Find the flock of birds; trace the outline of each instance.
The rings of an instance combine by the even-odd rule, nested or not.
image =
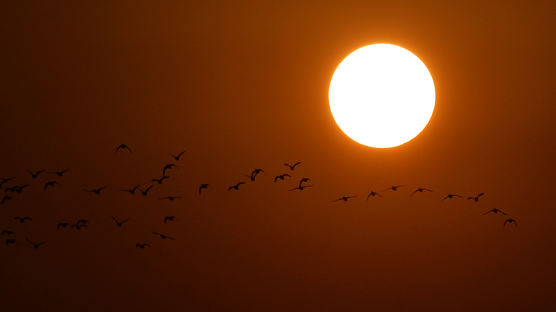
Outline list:
[[[30,184],[17,184],[9,185],[16,177],[2,177],[0,181],[0,193],[4,193],[1,197],[0,205],[5,205],[15,199],[16,195],[22,194]],[[118,190],[133,195],[140,194],[147,197],[149,192],[156,184],[161,185],[169,177],[168,172],[176,167],[176,163],[167,163],[162,169],[161,177],[152,179],[151,184],[144,188],[139,184],[127,189]],[[89,227],[89,219],[79,219],[74,222],[59,222],[56,226],[57,230],[72,228],[76,230],[81,230]],[[63,178],[70,170],[48,171],[44,169],[29,172],[32,180],[37,180],[45,174],[57,178]],[[293,179],[292,175],[295,170],[303,162],[296,162],[291,164],[285,162],[288,172],[277,175],[273,178],[274,183],[288,179]],[[517,221],[502,210],[495,208],[482,213],[485,215],[492,214],[505,216],[502,226],[511,225],[517,226]],[[397,192],[401,188],[406,188],[406,185],[393,185],[380,191],[371,190],[366,196],[366,200],[377,197],[384,197],[380,192]],[[13,245],[17,242],[14,232],[3,228],[0,232],[0,239],[3,239],[6,246]],[[463,196],[458,194],[448,193],[440,200],[450,200],[458,198],[478,202],[484,193],[468,196]],[[302,191],[313,186],[309,184],[311,179],[303,176],[289,191]],[[55,179],[47,179],[42,185],[45,192],[61,184]],[[264,170],[260,168],[255,168],[246,176],[251,182],[255,182],[257,178]],[[99,196],[106,190],[108,186],[102,186],[95,188],[83,189],[83,191]],[[45,241],[34,241],[25,236],[26,242],[36,249],[46,244]],[[345,195],[330,201],[334,202],[347,202],[359,196],[355,195]],[[409,194],[410,197],[420,193],[430,193],[434,191],[424,187],[418,187]],[[244,181],[240,181],[227,187],[227,191],[239,191],[241,185],[248,183]],[[14,216],[13,221],[21,223],[25,223],[34,219],[28,216]],[[121,144],[116,147],[115,152],[133,152],[127,144]],[[174,240],[175,238],[159,232],[152,232],[153,235],[163,240]],[[112,215],[112,219],[117,227],[123,227],[130,219],[119,220]],[[198,194],[202,195],[211,185],[203,182],[198,188]],[[169,195],[158,199],[173,201],[184,198],[182,196]],[[186,151],[175,154],[170,154],[174,162],[178,163]],[[152,246],[147,242],[139,242],[134,245],[141,250]],[[164,223],[175,221],[175,216],[169,215],[163,218]]]

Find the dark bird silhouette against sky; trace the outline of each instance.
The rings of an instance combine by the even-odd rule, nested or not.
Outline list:
[[[50,188],[51,188],[57,185],[58,185],[60,184],[56,181],[47,181],[44,185],[44,191],[47,191],[49,187]]]
[[[175,218],[177,217],[173,216],[165,216],[164,219],[164,223],[166,223],[171,221],[175,221]]]
[[[443,200],[457,198],[463,198],[463,196],[455,194],[451,194],[451,193],[447,195],[441,200]]]
[[[43,169],[41,169],[34,172],[32,171],[28,171],[31,175],[32,179],[37,179],[39,175],[43,173],[44,172],[46,171]]]
[[[298,184],[298,186],[300,186],[301,187],[303,183],[307,183],[307,182],[311,181],[311,179],[306,177],[302,177],[304,178],[301,178]]]
[[[505,220],[503,224],[504,228],[506,225],[507,224],[515,224],[513,225],[517,227],[517,222],[516,220],[512,218],[509,218]]]
[[[13,197],[8,195],[4,195],[1,201],[1,204],[5,204],[8,201],[13,200]]]
[[[147,196],[149,191],[152,189],[153,185],[150,185],[150,186],[143,190],[144,189],[138,188],[138,189],[141,193],[143,196]]]
[[[98,188],[92,189],[84,189],[83,191],[92,193],[96,195],[101,195],[101,193],[105,188],[106,190],[107,186],[103,186]]]
[[[112,218],[115,223],[117,227],[121,227],[127,222],[131,219],[128,218],[120,221],[118,220],[117,220],[113,215]]]
[[[367,200],[371,197],[381,197],[383,196],[379,193],[373,190],[372,189],[368,195],[367,194],[366,200]]]
[[[303,162],[299,162],[299,161],[297,162],[292,165],[288,163],[285,163],[284,166],[286,166],[292,171],[299,165]]]
[[[507,215],[508,214],[496,208],[495,208],[493,209],[492,209],[482,214],[485,215],[486,215],[490,213],[498,214],[499,213],[503,215]]]
[[[156,235],[160,237],[161,239],[166,240],[166,239],[170,240],[174,240],[176,238],[171,237],[161,233],[156,232],[152,232],[153,235]]]
[[[162,170],[163,176],[166,176],[166,173],[167,171],[172,169],[176,167],[176,165],[172,163],[168,163],[170,164],[166,164],[163,168],[163,172]]]
[[[253,169],[250,175],[245,175],[250,178],[250,180],[254,182],[258,174],[263,173],[264,171],[263,169],[257,168],[255,169]]]
[[[420,187],[418,188],[411,193],[410,196],[413,196],[415,194],[419,192],[419,193],[428,192],[432,192],[432,190],[425,188]]]
[[[163,175],[162,177],[157,179],[158,178],[154,178],[150,181],[155,182],[159,184],[162,184],[164,180],[169,179],[169,176]]]
[[[285,178],[286,177],[291,177],[290,175],[286,173],[287,174],[283,174],[275,176],[273,181],[276,182],[278,181],[276,180],[282,180],[282,182]]]
[[[475,196],[470,196],[465,199],[470,200],[472,200],[476,202],[478,202],[480,198],[480,197],[484,195],[484,193],[480,193]]]
[[[121,143],[123,144],[118,145],[116,148],[115,152],[117,152],[121,150],[126,150],[130,153],[132,153],[132,151],[128,145]]]
[[[145,247],[151,247],[151,245],[147,243],[136,243],[136,247],[140,249],[145,249]]]
[[[355,195],[351,195],[349,196],[343,196],[334,200],[332,200],[332,202],[336,202],[341,201],[348,202],[348,200],[356,197]]]
[[[70,225],[69,223],[65,222],[61,222],[59,223],[58,223],[56,228],[58,229],[56,230],[64,229],[68,228]]]
[[[183,199],[183,196],[168,196],[159,198],[161,200],[165,200],[174,201],[176,199]]]
[[[0,236],[8,235],[7,236],[13,235],[13,231],[7,230],[3,230],[0,232]]]
[[[14,177],[4,177],[0,179],[0,188],[2,188],[4,184],[5,184],[13,180],[14,179],[16,178]]]
[[[7,246],[11,245],[10,244],[12,245],[16,243],[16,239],[6,239],[5,244]]]
[[[132,195],[134,195],[139,188],[140,186],[140,184],[138,184],[133,187],[129,189],[123,189],[119,191],[127,192]]]
[[[201,184],[198,190],[199,195],[203,194],[202,193],[202,190],[205,189],[207,189],[209,185],[210,184]]]
[[[54,174],[60,177],[62,177],[71,169],[67,168],[69,169],[64,169],[59,171],[47,172],[50,174]]]
[[[186,151],[185,149],[184,151],[183,151],[176,155],[172,154],[170,154],[175,161],[179,161],[183,155]]]
[[[235,185],[229,186],[227,190],[229,191],[234,190],[238,191],[239,190],[239,186],[247,183],[244,182],[242,181],[238,182]]]
[[[17,216],[13,218],[15,219],[13,220],[15,220],[21,223],[25,223],[26,221],[30,221],[33,219],[30,217],[21,217]]]
[[[389,190],[393,191],[397,191],[399,188],[405,186],[403,185],[394,185],[392,186],[391,186],[383,190],[383,191],[387,191]]]
[[[297,190],[302,191],[306,188],[312,187],[312,185],[300,185],[295,188],[289,190],[289,191],[293,191]]]
[[[32,241],[28,238],[26,238],[26,241],[30,244],[36,249],[37,249],[43,245],[47,243],[45,241],[36,243]]]

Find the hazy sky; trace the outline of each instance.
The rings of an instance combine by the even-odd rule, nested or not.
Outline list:
[[[554,203],[556,138],[554,127],[555,100],[556,4],[552,1],[297,1],[92,1],[88,2],[34,1],[5,3],[1,12],[2,58],[0,121],[0,176],[16,176],[14,183],[31,183],[24,193],[0,208],[0,229],[14,230],[18,242],[13,246],[0,245],[0,311],[108,311],[115,310],[152,311],[550,311],[555,308],[556,266],[556,212]],[[339,131],[328,107],[328,86],[334,69],[345,56],[361,46],[380,42],[397,44],[413,52],[427,65],[436,85],[436,107],[428,127],[411,142],[392,149],[374,149],[357,144]],[[147,198],[117,191],[159,177],[162,167],[184,148],[188,151],[163,185],[155,187]],[[42,186],[52,175],[32,180],[26,170],[72,168],[54,189],[44,193]],[[258,166],[266,172],[236,193],[225,190]],[[272,176],[286,171],[283,162],[303,161],[290,181],[273,184]],[[487,193],[479,202],[439,200],[448,192],[465,194]],[[88,229],[56,231],[58,221],[73,222],[81,217],[91,220]],[[408,186],[367,203],[364,199],[370,189],[381,190],[396,183]],[[502,228],[503,216],[480,214],[495,207],[506,211],[519,222],[519,226]],[[302,192],[287,192],[303,176],[311,177],[314,187]],[[407,196],[416,186],[430,187],[435,193]],[[107,185],[106,193],[98,197],[81,190]],[[331,199],[350,194],[360,195],[352,202],[331,203]],[[113,153],[119,143],[129,144],[134,153]],[[173,241],[162,241],[150,233],[155,230],[177,238]],[[157,200],[166,195],[184,195],[184,200],[173,202]],[[35,251],[25,237],[48,243]],[[13,216],[32,216],[33,220],[24,224],[15,223]],[[202,197],[196,193],[200,183],[212,184]],[[110,216],[131,221],[118,229]],[[166,225],[162,222],[164,215],[176,215],[177,221]],[[154,245],[145,251],[134,247],[140,241]]]

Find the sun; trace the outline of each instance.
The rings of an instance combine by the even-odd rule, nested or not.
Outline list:
[[[349,137],[359,143],[370,147],[383,148],[398,146],[411,140],[423,130],[431,118],[435,104],[435,87],[430,73],[425,65],[419,58],[409,51],[401,47],[390,44],[372,44],[358,49],[351,53],[339,64],[332,77],[329,89],[329,103],[332,114],[340,129]]]

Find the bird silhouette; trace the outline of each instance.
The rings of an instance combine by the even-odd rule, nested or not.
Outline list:
[[[150,186],[143,190],[144,189],[138,188],[138,189],[141,193],[143,196],[147,196],[149,191],[152,189],[153,185],[150,185]]]
[[[38,177],[41,173],[45,172],[45,170],[43,169],[41,169],[34,172],[29,170],[28,171],[31,175],[32,179],[37,179]]]
[[[199,195],[203,194],[202,193],[202,190],[205,189],[207,189],[209,185],[210,184],[201,184],[198,190]]]
[[[297,162],[292,165],[291,165],[288,163],[284,163],[284,166],[290,167],[289,168],[292,172],[296,167],[297,166],[301,164],[301,162],[297,161],[299,162]]]
[[[500,213],[504,215],[506,215],[508,214],[496,208],[495,208],[493,209],[492,209],[488,211],[487,211],[484,213],[482,214],[485,215],[491,213],[497,214]]]
[[[250,178],[251,181],[255,181],[256,178],[258,174],[262,173],[263,172],[265,171],[263,169],[255,168],[257,169],[253,169],[250,175],[245,175]]]
[[[163,176],[166,176],[166,171],[169,170],[170,170],[177,166],[176,165],[172,163],[168,163],[170,164],[166,164],[163,168]]]
[[[415,193],[420,192],[418,193],[423,193],[424,191],[428,192],[432,192],[432,190],[425,188],[420,187],[418,188],[412,192],[409,196],[413,196]]]
[[[70,224],[66,222],[61,222],[57,224],[57,230],[60,230],[61,228],[66,229],[69,225],[70,227]]]
[[[116,148],[115,152],[117,152],[121,150],[126,150],[130,153],[132,153],[132,151],[128,145],[121,143],[123,144],[118,145]]]
[[[311,179],[306,177],[302,177],[304,178],[301,178],[298,185],[301,186],[303,185],[301,184],[311,181]]]
[[[151,245],[147,243],[136,243],[136,247],[141,249],[145,249],[145,247],[151,247]]]
[[[129,194],[134,195],[139,188],[140,186],[140,184],[139,184],[129,189],[123,189],[119,191],[121,191],[131,193]]]
[[[278,175],[274,177],[274,182],[277,182],[277,180],[282,180],[282,182],[285,178],[286,177],[291,177],[290,175],[286,173],[287,174],[284,174]]]
[[[1,201],[1,204],[3,204],[8,201],[13,200],[13,197],[8,195],[7,195],[3,196],[3,197]]]
[[[59,185],[59,182],[55,181],[47,181],[44,185],[44,191],[47,191],[49,187],[54,187],[55,185]]]
[[[173,216],[165,216],[164,219],[164,223],[166,223],[170,221],[175,221],[175,218],[177,217]]]
[[[86,219],[79,219],[76,223],[71,225],[71,227],[75,228],[77,230],[82,230],[80,229],[85,228],[89,225],[89,221]]]
[[[60,177],[62,177],[71,169],[64,169],[59,171],[47,172],[50,174],[54,174]]]
[[[129,218],[121,221],[117,220],[116,218],[112,216],[112,218],[118,227],[122,227],[125,223],[129,221]]]
[[[3,177],[1,178],[0,179],[0,188],[4,186],[3,185],[15,179],[15,177]]]
[[[6,187],[4,190],[5,193],[7,193],[9,192],[21,194],[25,188],[29,187],[29,184],[26,184],[22,185],[15,185],[10,187]]]
[[[151,233],[160,237],[160,238],[164,240],[168,239],[170,240],[174,240],[174,238],[157,232],[153,232]]]
[[[5,235],[9,236],[13,234],[13,232],[9,230],[3,230],[0,232],[0,236],[4,236]]]
[[[173,158],[175,161],[179,161],[180,159],[186,151],[185,149],[184,151],[183,151],[176,155],[172,154],[170,154]]]
[[[296,190],[303,191],[305,188],[312,187],[312,185],[299,185],[298,187],[288,190],[290,191],[294,191]]]
[[[181,199],[184,197],[182,196],[168,196],[159,198],[161,200],[166,200],[166,199],[170,201],[174,201],[176,199]]]
[[[369,194],[367,196],[366,200],[367,200],[371,197],[377,197],[375,196],[382,197],[382,195],[377,192],[373,190],[371,190]]]
[[[47,243],[45,242],[40,242],[36,243],[32,242],[29,238],[26,238],[26,241],[32,245],[33,245],[34,248],[37,249],[41,246]]]
[[[475,196],[470,196],[465,199],[469,200],[475,200],[473,201],[478,202],[480,197],[484,195],[484,193],[480,193]]]
[[[350,195],[352,196],[343,196],[337,199],[331,201],[333,202],[342,201],[347,202],[349,199],[357,197],[354,195]]]
[[[14,216],[14,220],[19,221],[21,223],[25,223],[27,220],[31,221],[33,219],[30,217],[22,217],[16,216],[15,218]]]
[[[158,179],[154,178],[153,177],[152,182],[155,182],[159,184],[162,184],[164,180],[168,179],[169,177],[170,176],[163,175],[162,177]]]
[[[101,193],[105,188],[106,190],[107,186],[103,186],[98,188],[93,189],[89,189],[89,190],[85,189],[82,191],[93,193],[96,195],[101,195]]]
[[[447,195],[441,200],[443,200],[457,198],[462,198],[463,196],[455,194],[451,194],[451,193]]]
[[[14,239],[6,239],[5,243],[7,246],[11,244],[12,244],[12,245],[16,243],[16,240]]]
[[[405,186],[403,185],[395,185],[391,186],[383,190],[384,191],[392,190],[393,191],[397,191],[399,188]]]
[[[243,184],[245,184],[245,182],[241,181],[235,184],[236,185],[229,186],[227,190],[229,191],[234,190],[238,191],[239,190],[239,186]]]
[[[517,222],[516,220],[512,218],[509,218],[505,220],[503,224],[504,228],[508,222],[510,224],[514,223],[513,224],[517,227]]]

